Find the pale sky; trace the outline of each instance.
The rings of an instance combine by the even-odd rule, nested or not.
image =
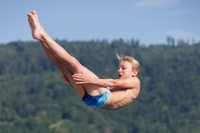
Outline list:
[[[41,24],[49,35],[54,39],[73,41],[77,41],[101,40],[106,39],[110,41],[121,38],[125,40],[138,39],[143,45],[166,43],[166,39],[169,35],[177,40],[179,39],[200,42],[200,0],[103,0],[99,1],[95,0],[42,0],[17,0],[19,1],[11,0],[0,0],[0,44],[18,40],[25,41],[33,41],[27,19],[27,13],[34,9],[37,13]]]

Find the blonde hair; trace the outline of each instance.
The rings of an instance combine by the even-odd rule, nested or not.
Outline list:
[[[137,76],[138,78],[139,76],[140,70],[140,66],[138,61],[132,57],[128,56],[121,56],[123,55],[119,56],[117,53],[117,57],[120,62],[122,61],[126,61],[132,64],[132,70],[137,70],[138,71]]]

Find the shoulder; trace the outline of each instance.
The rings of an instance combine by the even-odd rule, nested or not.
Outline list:
[[[140,83],[140,79],[137,77],[133,77],[136,82]]]
[[[130,81],[135,83],[139,83],[140,85],[140,81],[138,77],[132,77],[128,79]]]
[[[138,77],[131,77],[130,79],[132,83],[134,86],[134,87],[139,88],[140,88],[140,81]]]
[[[136,77],[130,77],[132,78],[120,79],[122,82],[120,82],[124,85],[121,87],[126,88],[136,88],[140,87],[140,80]]]

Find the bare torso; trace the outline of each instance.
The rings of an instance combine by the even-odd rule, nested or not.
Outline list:
[[[106,103],[103,107],[100,108],[104,109],[109,110],[114,110],[125,107],[126,106],[133,102],[137,97],[140,91],[140,86],[138,85],[137,87],[130,89],[122,89],[114,88],[110,89],[111,93],[110,97]]]

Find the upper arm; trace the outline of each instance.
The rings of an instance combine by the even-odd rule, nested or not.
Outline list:
[[[140,82],[138,78],[134,77],[133,78],[125,79],[116,79],[114,83],[113,87],[126,88],[134,88],[138,86],[139,84],[140,86]]]

